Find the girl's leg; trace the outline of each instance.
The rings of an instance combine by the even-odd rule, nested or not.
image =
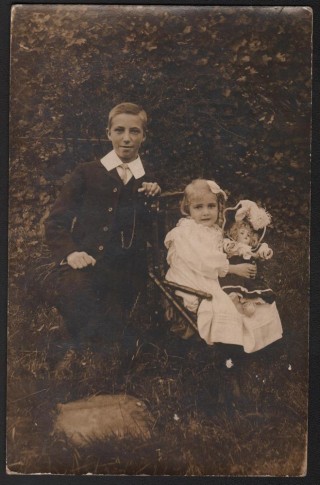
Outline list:
[[[219,383],[218,400],[219,404],[224,404],[226,407],[231,409],[242,397],[241,388],[241,375],[243,371],[243,363],[245,358],[245,354],[241,346],[228,344],[216,343],[217,368],[219,373]]]

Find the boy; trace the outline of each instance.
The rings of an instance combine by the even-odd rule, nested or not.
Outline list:
[[[154,182],[147,182],[143,165],[138,154],[140,146],[146,137],[147,114],[140,106],[130,103],[120,103],[109,112],[107,135],[114,149],[100,160],[78,165],[55,203],[45,224],[46,240],[55,258],[57,265],[46,279],[46,288],[49,301],[60,310],[75,347],[93,343],[99,343],[105,346],[120,339],[123,331],[124,323],[124,312],[131,309],[145,280],[146,268],[145,249],[149,218],[146,198],[160,194],[160,186]]]

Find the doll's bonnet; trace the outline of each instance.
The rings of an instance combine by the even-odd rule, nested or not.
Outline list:
[[[260,207],[254,202],[250,200],[242,200],[234,207],[224,209],[223,218],[223,229],[226,235],[232,239],[230,236],[230,229],[235,222],[243,221],[249,224],[258,236],[258,241],[256,245],[253,249],[258,249],[265,235],[267,226],[271,223],[271,215],[264,209]]]

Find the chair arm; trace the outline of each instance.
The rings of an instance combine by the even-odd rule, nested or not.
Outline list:
[[[189,313],[177,299],[176,295],[172,295],[163,285],[163,281],[156,277],[152,271],[150,271],[149,276],[171,304],[175,308],[179,311],[182,316],[195,331],[198,332],[197,324],[196,323],[193,319]]]
[[[203,299],[212,300],[212,295],[208,293],[188,287],[166,280],[162,280],[163,285],[167,286],[173,289],[181,291],[185,293],[191,294]]]

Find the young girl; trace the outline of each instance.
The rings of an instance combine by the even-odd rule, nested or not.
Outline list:
[[[230,265],[226,255],[223,250],[222,215],[226,193],[213,181],[198,179],[186,186],[180,212],[187,217],[180,219],[176,227],[168,233],[165,239],[165,245],[168,249],[167,261],[170,267],[166,275],[167,280],[212,294],[212,300],[201,300],[200,305],[197,297],[179,291],[175,293],[182,297],[186,308],[192,312],[197,313],[197,323],[200,336],[210,345],[216,342],[230,344],[243,345],[243,329],[242,316],[226,293],[221,289],[218,277],[223,277],[230,271],[245,276],[255,275],[256,270],[255,265],[247,263],[237,266]]]
[[[273,251],[266,243],[262,243],[266,228],[271,223],[271,215],[262,208],[259,208],[255,202],[248,200],[242,200],[233,208],[225,209],[224,231],[225,229],[224,249],[231,265],[237,265],[247,261],[257,265],[257,274],[252,278],[244,278],[237,274],[230,274],[221,280],[221,285],[224,291],[228,294],[239,311],[243,314],[244,334],[244,348],[246,352],[254,352],[274,342],[282,337],[282,327],[275,301],[275,294],[262,277],[261,272],[261,261],[269,260],[273,255]]]

